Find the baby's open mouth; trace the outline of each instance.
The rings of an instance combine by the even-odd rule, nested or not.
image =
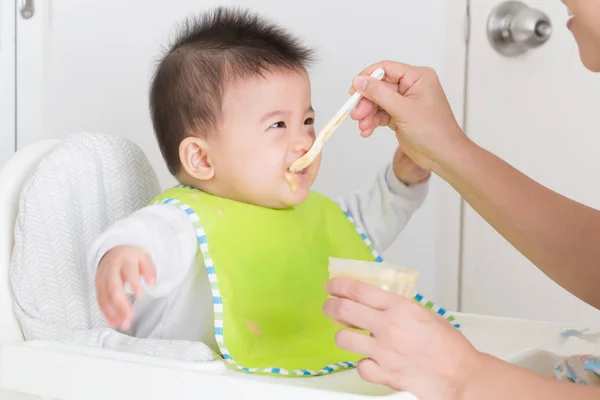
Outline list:
[[[291,172],[288,167],[287,171],[286,169],[286,174],[299,175],[305,175],[307,172],[307,168],[305,168],[296,172]]]
[[[300,178],[307,174],[307,168],[304,169],[297,172],[290,172],[289,169],[285,171],[284,176],[284,178],[287,183],[290,187],[292,193],[296,193],[298,186],[305,178]]]

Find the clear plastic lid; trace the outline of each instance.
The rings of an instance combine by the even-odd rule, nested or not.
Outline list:
[[[419,277],[419,271],[413,268],[397,266],[392,264],[386,263],[372,262],[335,258],[329,257],[329,272],[330,278],[341,277],[346,277],[359,280],[376,286],[383,290],[399,295],[408,297],[412,297],[415,291]]]

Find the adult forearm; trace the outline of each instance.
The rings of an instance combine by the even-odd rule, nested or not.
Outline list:
[[[558,381],[552,378],[541,376],[487,355],[482,355],[482,362],[475,375],[471,377],[460,396],[460,400],[502,400],[506,399],[517,400],[529,400],[534,399],[555,400],[574,399],[583,400],[600,399],[600,389],[567,382]]]
[[[458,149],[451,160],[439,165],[435,171],[458,191],[470,206],[519,251],[548,276],[573,294],[595,307],[600,308],[600,292],[598,288],[600,281],[600,212],[565,197],[537,183],[499,158],[469,141],[465,141]]]

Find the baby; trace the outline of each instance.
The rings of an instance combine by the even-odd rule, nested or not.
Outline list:
[[[311,86],[306,70],[313,52],[277,26],[245,11],[219,8],[186,23],[158,65],[150,90],[151,113],[156,137],[169,170],[181,184],[162,193],[150,205],[115,223],[95,241],[89,253],[90,268],[96,269],[97,302],[110,325],[136,337],[198,341],[206,343],[238,369],[286,374],[313,375],[353,366],[357,356],[338,350],[333,339],[337,328],[322,315],[329,256],[374,261],[394,241],[426,197],[428,173],[420,169],[399,151],[367,191],[354,193],[336,203],[310,190],[319,170],[320,158],[300,173],[286,179],[289,166],[309,149],[315,138],[315,113],[311,104]]]

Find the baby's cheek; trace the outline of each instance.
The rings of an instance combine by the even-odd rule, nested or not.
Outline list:
[[[272,196],[280,191],[282,183],[285,184],[285,179],[281,171],[267,170],[263,170],[255,173],[253,177],[249,181],[249,189],[256,193],[260,193],[264,195]]]

